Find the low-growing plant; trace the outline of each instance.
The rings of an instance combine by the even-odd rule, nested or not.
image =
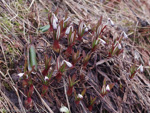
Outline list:
[[[143,73],[143,66],[141,65],[138,67],[137,68],[134,64],[130,69],[130,76],[129,74],[130,79],[132,79],[138,71],[139,69],[141,73],[142,71]]]
[[[52,75],[54,71],[55,70],[51,70],[51,72],[46,75],[45,77],[44,75],[42,82],[43,80],[42,91],[41,96],[47,95],[46,94],[48,90],[48,86],[50,82]]]
[[[93,53],[96,49],[100,41],[99,38],[97,40],[96,37],[93,37],[92,42],[92,48],[91,50]]]
[[[75,43],[76,34],[75,30],[73,33],[73,27],[71,25],[67,30],[69,29],[71,31],[66,31],[69,32],[68,37],[67,35],[68,39],[68,46],[66,52],[65,52],[67,56],[70,56],[72,53],[72,48]],[[72,29],[71,30],[71,28],[72,28]]]
[[[24,73],[19,73],[18,75],[21,79],[22,77],[22,86],[25,90],[25,95],[26,93],[27,99],[25,100],[25,104],[26,108],[31,108],[33,106],[32,99],[33,98],[31,98],[34,91],[33,84],[32,80],[31,73],[34,72],[34,66],[33,66],[31,71],[28,71],[28,67],[27,60],[26,60],[24,69]]]
[[[42,75],[45,76],[49,75],[48,74],[49,69],[51,65],[51,58],[53,57],[48,58],[47,54],[46,56],[45,54],[45,67],[43,71],[42,70]]]
[[[78,33],[78,38],[76,38],[80,41],[85,34],[88,30],[88,29],[83,21],[81,21],[79,22]]]
[[[66,15],[64,19],[63,19],[59,22],[58,18],[57,17],[57,11],[54,13],[50,13],[48,17],[49,21],[49,27],[50,25],[49,31],[51,32],[52,30],[53,34],[53,50],[58,53],[60,52],[60,47],[59,42],[60,38],[64,36],[67,28],[69,25],[70,24],[69,19],[70,19],[67,15],[66,13]],[[44,29],[44,31],[45,31],[44,27],[42,30]]]
[[[50,12],[48,15],[49,25],[50,26],[49,29],[50,33],[52,30],[52,32],[57,29],[58,19],[56,16],[58,12],[58,11],[57,9],[54,13]]]
[[[113,88],[115,84],[114,83],[110,83],[110,84],[106,86],[106,78],[104,78],[103,83],[103,85],[101,91],[101,95],[104,96]]]
[[[32,79],[32,75],[31,75],[32,73],[35,74],[35,72],[37,69],[36,53],[34,45],[30,45],[28,49],[28,60],[25,61],[24,72],[22,75],[23,77],[22,85],[26,90],[27,99],[25,101],[25,105],[27,108],[31,108],[33,106],[32,99],[33,98],[31,98],[34,91]]]
[[[74,65],[78,62],[79,62],[82,57],[81,55],[80,57],[80,51],[78,50],[75,54],[74,50],[72,53],[72,64]]]
[[[102,23],[102,16],[101,16],[95,28],[96,28],[94,33],[94,37],[97,39],[102,37],[102,34],[105,29],[106,29],[107,25],[107,24],[103,26]]]
[[[115,43],[113,43],[111,48],[109,52],[109,57],[111,57],[115,55],[117,55],[117,56],[123,52],[123,48],[121,46],[121,42],[122,38],[121,36],[121,40],[116,40]]]
[[[94,98],[90,96],[90,103],[88,107],[89,111],[92,111],[94,105],[96,100],[96,97],[94,97]]]
[[[78,104],[79,104],[81,100],[82,100],[84,95],[85,95],[86,91],[86,89],[85,89],[81,92],[82,93],[77,95],[75,91],[75,103]]]
[[[83,63],[82,61],[83,67],[86,67],[91,57],[92,53],[91,52],[87,54],[86,54],[84,50],[82,54],[83,56]]]
[[[60,81],[63,74],[66,70],[66,66],[70,67],[69,68],[73,66],[71,63],[65,60],[64,59],[61,63],[60,60],[60,58],[58,56],[57,60],[56,69],[57,67],[57,72],[56,77],[57,81]]]
[[[42,82],[43,80],[42,91],[41,96],[44,96],[48,90],[49,81],[50,81],[54,70],[51,70],[50,74],[49,71],[49,70],[51,66],[51,58],[53,57],[48,58],[47,54],[46,56],[45,54],[45,67],[43,71],[42,72],[43,78]]]
[[[78,82],[79,82],[79,80],[75,81],[76,77],[75,73],[72,77],[72,79],[69,75],[69,83],[67,93],[68,96],[71,96],[73,90],[73,86]]]
[[[60,52],[60,47],[59,42],[61,33],[61,29],[60,24],[57,29],[57,31],[54,31],[54,34],[53,38],[54,36],[53,41],[53,50],[58,53]]]

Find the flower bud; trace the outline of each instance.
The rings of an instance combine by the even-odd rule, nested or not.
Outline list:
[[[109,17],[108,19],[108,24],[112,26],[113,28],[115,24],[114,23]]]
[[[63,18],[64,22],[64,23],[68,21],[70,18],[70,17],[69,17],[64,20]]]
[[[64,65],[62,64],[66,63],[68,67],[72,67],[73,65],[69,62],[65,60],[63,60],[61,65]]]
[[[69,109],[65,106],[63,106],[60,108],[60,112],[62,112],[69,113]]]
[[[44,79],[45,81],[49,80],[49,79],[46,75]]]
[[[78,93],[77,98],[82,99],[83,99],[83,97],[80,93],[79,95]]]
[[[118,45],[118,49],[122,49],[120,42]]]
[[[89,30],[87,26],[85,29],[85,33],[86,32]]]
[[[143,72],[143,67],[144,66],[140,65],[137,70],[140,70],[140,72]]]
[[[53,25],[53,29],[55,29],[56,30],[57,28],[57,24],[56,20],[53,20],[53,24],[51,25]]]
[[[106,94],[106,87],[104,85],[101,90],[101,94],[104,95]]]
[[[60,26],[58,26],[56,35],[56,39],[59,40],[60,36],[61,29]]]
[[[54,13],[52,13],[53,17],[53,21],[54,19],[58,24],[58,19]]]
[[[110,91],[110,88],[108,84],[106,87],[106,91]]]
[[[72,29],[73,32],[73,26],[69,26],[66,30],[65,34],[68,35],[70,33],[70,29]]]
[[[84,27],[84,22],[82,20],[81,23],[79,25],[79,29],[78,33],[79,31],[79,35],[81,35],[83,31]]]
[[[128,36],[123,30],[123,36],[125,40],[126,38],[127,40]]]
[[[101,29],[101,25],[99,25],[97,29],[97,34],[99,37],[102,27]]]
[[[105,45],[106,43],[104,40],[100,39],[100,42]]]
[[[23,77],[24,73],[19,73],[18,75],[20,78]]]

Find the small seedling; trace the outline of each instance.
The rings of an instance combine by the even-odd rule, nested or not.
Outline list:
[[[61,25],[62,32],[61,37],[65,36],[66,32],[67,29],[70,23],[70,17],[68,17],[67,13],[65,16],[65,18],[64,18],[60,21]]]
[[[112,26],[113,28],[115,24],[114,23],[109,17],[107,21],[108,23],[108,24]]]
[[[74,65],[78,62],[79,62],[82,57],[81,55],[80,57],[80,52],[78,51],[75,53],[73,50],[72,57],[72,64]]]
[[[92,111],[94,105],[96,100],[96,97],[94,98],[90,96],[90,105],[88,107],[89,111]]]
[[[75,73],[72,77],[72,79],[69,75],[69,84],[67,92],[68,97],[69,96],[71,96],[73,90],[73,86],[78,82],[79,82],[79,80],[75,81],[76,77]]]
[[[96,49],[100,41],[100,38],[93,37],[92,41],[92,45],[91,52],[94,52]]]
[[[18,76],[22,78],[23,78],[22,83],[22,85],[26,92],[27,98],[25,101],[25,105],[27,108],[31,108],[33,106],[32,103],[33,105],[32,100],[31,98],[34,91],[33,85],[31,77],[31,73],[33,72],[34,68],[34,66],[33,66],[31,71],[27,71],[26,69],[23,70],[26,70],[25,73],[19,73]],[[27,63],[27,62],[28,61],[24,62]],[[26,63],[25,65],[27,65]]]
[[[78,104],[79,104],[79,103],[83,98],[84,94],[85,96],[86,89],[84,89],[81,94],[76,95],[76,92],[75,95],[75,103]]]
[[[71,29],[68,35],[68,46],[66,52],[65,52],[67,56],[71,55],[72,53],[72,48],[75,43],[76,33],[75,31],[73,32],[74,31],[70,28]]]
[[[45,67],[43,71],[42,70],[42,75],[45,76],[47,76],[49,69],[51,65],[51,58],[53,57],[48,58],[47,54],[46,56],[45,54]]]
[[[51,74],[49,74],[46,76],[44,76],[42,88],[42,91],[41,96],[43,96],[47,93],[48,89],[48,86],[51,79],[52,75],[54,71],[53,69],[50,73]]]
[[[27,96],[27,99],[25,101],[25,105],[27,108],[31,108],[33,106],[32,99],[33,98],[31,98],[34,91],[33,84],[31,76],[31,72],[32,73],[36,72],[34,71],[37,70],[37,66],[36,57],[35,48],[32,44],[30,47],[29,45],[28,56],[28,60],[29,61],[25,60],[24,69],[24,73],[19,73],[18,76],[22,78],[23,76],[22,85],[24,89],[25,87],[25,91],[27,92],[25,92]]]
[[[104,96],[114,87],[114,83],[110,83],[110,84],[106,86],[106,78],[104,78],[103,85],[101,91],[101,95]]]
[[[61,27],[59,25],[56,32],[54,30],[54,34],[53,38],[54,36],[53,41],[54,41],[53,44],[53,50],[58,53],[60,52],[60,47],[59,43],[61,31]]]
[[[84,22],[82,21],[79,22],[78,35],[78,40],[80,41],[85,34],[86,30],[87,31],[89,30],[85,28],[87,28]]]
[[[129,78],[132,79],[134,77],[138,70],[140,70],[140,72],[143,72],[143,66],[141,64],[138,68],[134,65],[133,65],[130,70],[130,73]]]
[[[63,74],[66,70],[66,66],[68,66],[70,69],[73,65],[71,63],[65,60],[62,61],[60,65],[59,57],[58,56],[57,61],[56,67],[58,71],[57,72],[56,77],[57,81],[60,81]]]
[[[50,33],[52,30],[53,32],[55,32],[53,31],[57,29],[58,20],[56,16],[57,15],[57,11],[54,13],[52,13],[52,12],[48,14],[48,18],[50,27],[49,29]]]
[[[122,47],[121,46],[120,41],[116,41],[114,45],[113,43],[112,46],[109,52],[109,57],[111,57],[115,55],[115,53],[118,57],[120,53],[121,54],[123,51]],[[121,39],[122,39],[122,38],[121,37]]]
[[[90,53],[86,55],[84,51],[83,52],[83,60],[82,64],[83,62],[83,67],[86,67],[91,57],[91,54],[93,53]]]

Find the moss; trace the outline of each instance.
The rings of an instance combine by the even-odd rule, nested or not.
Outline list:
[[[12,23],[5,17],[4,17],[1,19],[0,20],[2,23],[0,25],[4,27],[4,29],[6,25],[7,29],[11,30],[12,26]]]
[[[7,113],[9,112],[5,109],[3,107],[0,111],[2,112],[0,113]]]
[[[22,4],[24,2],[22,0],[18,0],[19,4]]]
[[[3,82],[4,87],[8,90],[11,91],[12,90],[10,86],[7,82]]]

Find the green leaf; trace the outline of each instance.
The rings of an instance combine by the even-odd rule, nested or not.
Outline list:
[[[81,94],[83,97],[86,92],[86,87],[81,93]]]
[[[66,63],[64,63],[60,68],[59,70],[62,74],[64,72],[66,67]]]
[[[131,74],[132,75],[136,70],[136,69],[135,65],[133,65],[130,70]]]
[[[73,86],[81,80],[78,80],[76,81],[72,84]]]
[[[48,75],[49,80],[51,78],[54,71],[53,69]]]
[[[92,47],[93,48],[94,48],[96,44],[96,40],[93,40]]]
[[[43,32],[49,31],[48,30],[50,27],[50,25],[45,25],[45,26],[38,28]]]
[[[103,83],[103,87],[105,85],[106,87],[106,78],[104,78]]]
[[[36,55],[36,51],[34,45],[31,45],[29,49],[29,53],[28,56],[29,54],[28,59],[28,70],[31,71],[33,66],[34,66],[34,69],[37,70],[37,66]]]
[[[91,98],[91,100],[90,104],[93,105],[96,99],[96,96],[95,98]]]

